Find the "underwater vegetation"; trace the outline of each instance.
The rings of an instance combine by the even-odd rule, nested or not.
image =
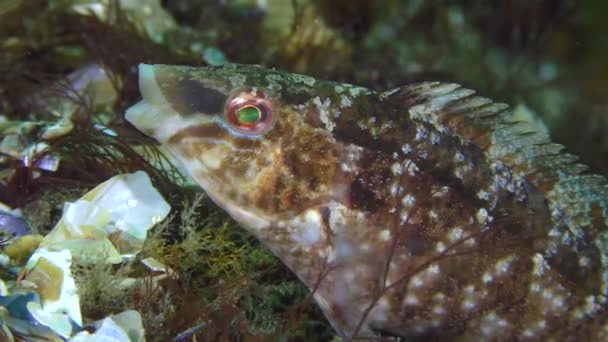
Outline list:
[[[137,254],[114,264],[86,262],[73,255],[70,269],[78,295],[84,325],[130,309],[139,311],[147,340],[240,340],[329,340],[337,335],[303,283],[271,252],[203,194],[178,162],[156,141],[134,128],[124,117],[126,110],[142,98],[138,84],[138,63],[207,67],[234,63],[255,64],[342,83],[357,84],[379,92],[419,81],[455,82],[495,100],[511,104],[515,116],[562,144],[595,174],[608,174],[608,44],[605,21],[608,5],[602,1],[541,0],[488,2],[468,0],[408,1],[238,0],[227,1],[161,0],[0,0],[0,203],[0,225],[3,249],[1,280],[12,290],[18,288],[28,261],[64,215],[64,203],[74,203],[93,188],[117,175],[145,171],[154,187],[171,207],[169,216],[149,230]],[[110,234],[112,244],[121,240]]]

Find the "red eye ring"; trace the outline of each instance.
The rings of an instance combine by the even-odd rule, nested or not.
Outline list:
[[[272,126],[274,121],[273,108],[272,103],[262,91],[244,90],[246,91],[240,91],[231,96],[226,103],[225,112],[226,119],[228,123],[232,128],[241,133],[258,135],[267,132]],[[247,110],[250,111],[254,108],[259,114],[255,120],[251,119],[252,112],[247,113],[247,120],[244,120],[243,111]]]

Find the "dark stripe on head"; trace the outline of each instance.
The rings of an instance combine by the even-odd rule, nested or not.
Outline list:
[[[177,144],[181,143],[184,139],[191,138],[207,138],[220,139],[224,138],[229,134],[226,130],[221,127],[216,123],[210,123],[197,126],[184,128],[169,138],[167,142],[170,144]]]
[[[259,148],[261,147],[261,143],[259,140],[255,139],[249,139],[233,136],[232,137],[231,141],[234,146],[239,149],[254,149]]]
[[[166,98],[175,110],[181,114],[188,115],[197,113],[209,115],[222,114],[227,96],[220,92],[214,89],[206,87],[199,82],[192,80],[187,79],[180,80],[175,84],[167,83],[159,83],[165,85],[162,90]]]

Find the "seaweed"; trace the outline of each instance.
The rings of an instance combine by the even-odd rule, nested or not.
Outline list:
[[[302,334],[302,330],[295,329],[298,325],[315,324],[325,328],[326,335],[330,330],[321,314],[307,298],[308,290],[288,271],[281,265],[280,261],[233,221],[227,221],[217,208],[201,216],[201,207],[209,208],[210,204],[204,195],[197,195],[185,201],[181,210],[154,230],[147,240],[142,255],[154,257],[172,269],[168,278],[158,283],[159,288],[150,288],[139,297],[139,307],[147,319],[159,319],[165,324],[160,331],[152,331],[150,335],[174,336],[204,321],[205,327],[195,334],[205,340],[218,338],[241,340],[278,337],[283,335]],[[162,296],[163,305],[158,305],[158,299],[152,300],[153,293]],[[305,302],[303,309],[294,310],[294,305]],[[172,231],[180,231],[179,240],[174,239]],[[172,224],[179,224],[179,229],[172,229]]]
[[[78,290],[80,301],[81,310],[86,318],[91,321],[105,318],[110,313],[117,313],[132,307],[133,303],[132,299],[137,288],[133,284],[136,280],[127,278],[130,272],[129,265],[122,265],[116,268],[112,265],[100,263],[89,263],[84,260],[74,260],[72,267],[72,271]]]

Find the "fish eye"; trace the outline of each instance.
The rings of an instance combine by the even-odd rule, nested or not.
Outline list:
[[[266,132],[272,127],[273,121],[273,108],[272,103],[261,90],[246,90],[238,92],[229,98],[226,104],[225,113],[227,121],[232,128],[241,133],[256,135],[262,134]]]

